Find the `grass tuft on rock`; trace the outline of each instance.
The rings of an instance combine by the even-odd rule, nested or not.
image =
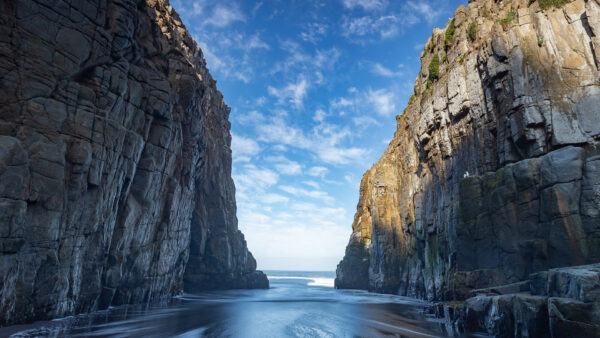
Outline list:
[[[438,79],[439,77],[439,64],[440,60],[439,59],[439,55],[436,53],[433,57],[428,67],[429,73],[429,80],[432,82]]]
[[[552,7],[556,8],[560,8],[566,4],[567,4],[567,0],[539,0],[540,9],[545,10]]]
[[[456,29],[455,26],[455,21],[456,20],[452,19],[447,29],[446,30],[445,35],[444,48],[447,49],[454,44],[454,34]]]
[[[475,22],[472,22],[469,26],[468,32],[469,38],[473,41],[475,40],[477,36],[476,29],[477,27]]]
[[[505,29],[508,24],[508,23],[512,21],[516,18],[515,13],[511,11],[512,12],[509,12],[507,16],[499,21],[499,22]]]

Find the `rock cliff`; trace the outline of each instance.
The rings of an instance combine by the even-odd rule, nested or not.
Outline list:
[[[268,287],[266,276],[256,270],[256,264],[237,225],[234,185],[231,176],[231,163],[229,110],[208,71],[202,53],[167,0],[60,0],[1,0],[0,10],[0,325],[56,317],[128,303],[148,302],[166,298],[185,289]]]
[[[351,239],[344,258],[338,266],[336,284],[340,288],[360,288],[433,300],[462,300],[471,296],[471,290],[532,280],[535,273],[555,268],[600,262],[600,33],[600,3],[595,0],[516,0],[510,1],[476,0],[458,8],[444,29],[435,29],[421,56],[422,64],[413,95],[403,114],[397,115],[397,132],[379,161],[363,176]]]

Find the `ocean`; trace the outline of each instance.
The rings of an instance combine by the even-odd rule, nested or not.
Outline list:
[[[301,271],[264,271],[269,278],[271,287],[267,290],[234,290],[206,292],[198,294],[183,294],[175,298],[169,305],[139,306],[120,306],[103,311],[26,325],[0,328],[0,337],[208,337],[418,337],[433,337],[442,336],[440,323],[426,316],[423,310],[429,303],[400,296],[376,294],[358,290],[337,290],[333,288],[335,272]]]

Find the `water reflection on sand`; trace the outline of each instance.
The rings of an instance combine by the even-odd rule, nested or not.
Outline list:
[[[355,290],[336,290],[331,287],[332,281],[326,277],[274,276],[270,278],[271,286],[270,290],[237,290],[210,292],[195,295],[183,294],[166,307],[153,307],[147,308],[136,306],[119,307],[96,313],[18,327],[0,328],[0,336],[12,335],[16,337],[42,336],[61,337],[67,336],[122,337],[358,337],[396,336],[411,337],[441,336],[439,324],[426,318],[422,311],[426,303],[398,296],[374,294]]]

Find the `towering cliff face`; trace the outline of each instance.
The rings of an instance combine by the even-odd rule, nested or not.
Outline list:
[[[363,177],[360,188],[360,198],[346,255],[338,267],[336,285],[341,288],[361,288],[434,300],[463,299],[474,289],[526,280],[532,273],[557,267],[600,262],[600,71],[600,2],[595,0],[549,1],[514,0],[501,2],[477,0],[458,8],[445,29],[435,29],[422,54],[422,68],[415,85],[415,93],[404,113],[397,116],[397,132],[382,157]]]
[[[0,325],[77,313],[119,304],[146,302],[170,296],[184,288],[190,291],[209,288],[268,287],[266,277],[256,270],[256,265],[237,226],[234,184],[231,177],[231,163],[229,110],[208,71],[200,50],[166,0],[102,0],[72,1],[19,0],[0,2]]]

